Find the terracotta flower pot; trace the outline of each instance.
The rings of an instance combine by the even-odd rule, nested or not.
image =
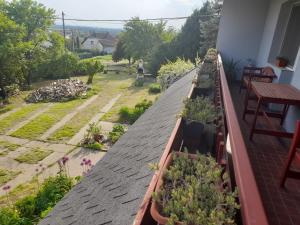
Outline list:
[[[155,221],[157,221],[159,225],[163,225],[167,224],[167,223],[170,218],[165,216],[161,215],[160,211],[161,207],[156,201],[152,200],[150,211],[151,215]],[[163,184],[163,179],[164,173],[166,170],[171,164],[173,160],[173,155],[175,154],[178,156],[183,156],[187,154],[188,153],[176,152],[172,152],[174,153],[170,153],[166,160],[166,161],[159,175],[158,181],[156,186],[155,188],[155,192],[158,192]],[[197,155],[193,154],[188,154],[188,157],[191,159],[196,159],[197,157]],[[179,221],[175,223],[177,224],[175,225],[183,225],[183,223]]]
[[[288,60],[287,60],[283,58],[277,58],[276,61],[276,66],[281,67],[279,68],[283,68],[287,66],[288,64]]]

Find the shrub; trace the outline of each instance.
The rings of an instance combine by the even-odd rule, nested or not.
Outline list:
[[[202,97],[198,97],[194,99],[189,99],[185,100],[185,107],[182,113],[182,117],[188,121],[194,121],[204,123],[209,123],[213,121],[216,117],[216,111],[214,106],[209,99],[209,98]]]
[[[64,174],[60,174],[60,175],[46,179],[42,187],[37,194],[36,199],[36,212],[35,210],[36,215],[39,215],[50,207],[54,207],[58,201],[59,201],[63,198],[65,194],[69,192],[73,185],[73,180],[65,175]]]
[[[47,78],[52,79],[59,79],[70,78],[71,75],[73,75],[77,68],[79,57],[72,53],[66,53],[55,59],[53,59],[47,63],[43,64],[41,68],[39,69],[39,73],[44,74]]]
[[[147,101],[145,98],[143,101],[137,104],[136,104],[134,108],[122,107],[119,112],[120,117],[120,121],[123,122],[127,123],[132,124],[149,108],[152,104],[152,101]]]
[[[140,78],[136,78],[134,85],[137,87],[142,87],[144,84],[144,78],[142,77],[138,77]]]
[[[15,206],[19,213],[20,217],[22,217],[26,218],[30,220],[34,220],[36,217],[35,213],[36,209],[36,200],[34,196],[28,196],[16,202]]]
[[[161,92],[161,89],[160,84],[156,83],[154,83],[150,85],[148,91],[149,93],[156,94]]]
[[[125,132],[125,127],[123,125],[117,124],[118,125],[114,125],[113,129],[110,133],[109,131],[109,137],[112,143],[118,142],[117,141]]]
[[[178,58],[177,59],[175,62],[169,62],[166,64],[161,66],[160,70],[158,72],[158,83],[159,81],[161,87],[163,90],[166,89],[175,82],[185,75],[185,73],[191,70],[194,66],[190,61],[186,61],[182,59]]]
[[[3,225],[25,225],[24,220],[25,219],[20,218],[20,217],[17,211],[13,209],[9,208],[0,208],[0,224]]]
[[[153,194],[154,200],[159,203],[162,215],[170,218],[167,224],[175,224],[179,221],[185,224],[235,224],[234,218],[236,211],[239,207],[235,200],[237,193],[235,192],[231,192],[226,183],[228,182],[228,178],[227,174],[222,176],[222,169],[215,161],[212,157],[198,154],[196,159],[190,159],[187,154],[179,156],[173,155],[173,161],[170,166],[165,172],[163,178],[163,183],[160,190]]]

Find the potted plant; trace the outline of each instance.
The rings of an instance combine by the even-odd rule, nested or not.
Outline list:
[[[203,96],[207,97],[212,95],[213,89],[213,80],[208,76],[201,76],[199,75],[196,82],[195,81],[196,86],[193,91],[193,98],[197,97],[198,96]]]
[[[201,96],[193,99],[186,99],[184,103],[185,103],[185,106],[183,111],[181,115],[184,120],[183,133],[184,137],[187,138],[196,139],[200,137],[202,135],[203,131],[208,124],[212,124],[216,117],[216,111],[214,106],[211,102],[209,98]]]
[[[222,176],[222,169],[215,161],[212,157],[198,154],[194,155],[176,152],[169,155],[162,169],[155,190],[150,211],[153,218],[161,225],[167,224],[170,225],[194,225],[217,224],[235,224],[234,220],[236,211],[239,207],[235,200],[237,196],[237,191],[232,192],[226,184],[228,181],[228,177],[226,173]]]
[[[289,62],[288,59],[287,59],[284,57],[279,56],[277,57],[276,58],[276,66],[281,67],[279,68],[283,68],[287,66]]]

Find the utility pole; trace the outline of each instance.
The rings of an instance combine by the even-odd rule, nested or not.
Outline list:
[[[63,11],[62,10],[62,15],[63,29],[64,40],[65,50],[66,48],[66,38],[65,25],[64,15],[65,15]]]

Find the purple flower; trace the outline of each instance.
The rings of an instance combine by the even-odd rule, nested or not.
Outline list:
[[[79,164],[82,166],[85,164],[82,162]]]
[[[10,185],[7,185],[5,186],[1,189],[5,190],[5,191],[10,189]]]
[[[84,157],[82,161],[85,162],[86,160]]]

